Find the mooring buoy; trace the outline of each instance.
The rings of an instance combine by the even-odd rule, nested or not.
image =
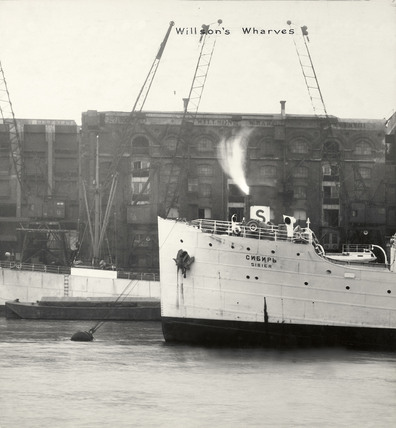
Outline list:
[[[92,332],[90,331],[79,331],[75,333],[74,333],[71,338],[70,340],[75,341],[93,341],[94,338]]]
[[[87,331],[79,331],[73,334],[71,338],[72,341],[82,341],[86,342],[94,340],[93,334],[105,323],[105,320],[101,320],[93,327]],[[109,318],[111,313],[114,311],[119,300],[122,298],[121,303],[125,299],[134,288],[139,282],[137,279],[131,290],[127,293],[128,288],[133,284],[133,280],[131,280],[124,289],[123,291],[114,302],[114,306],[110,308],[110,310],[107,315],[107,318]]]

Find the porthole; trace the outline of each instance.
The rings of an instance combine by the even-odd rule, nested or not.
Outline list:
[[[250,247],[245,248],[248,250],[246,251],[250,251]]]
[[[300,253],[295,254],[298,256],[300,256]]]
[[[346,286],[346,289],[349,290],[351,288],[348,286]]]
[[[326,270],[326,271],[327,274],[331,274],[332,273],[331,270]]]
[[[308,282],[304,282],[304,285],[308,285]]]
[[[231,247],[233,250],[235,248],[234,244],[232,244]]]
[[[270,251],[272,252],[270,253],[275,254],[275,251],[273,250]]]
[[[256,276],[255,279],[256,280],[260,279]]]
[[[180,242],[183,243],[183,239],[180,239]]]
[[[245,277],[248,279],[250,279],[250,276],[248,275]]]
[[[209,246],[212,247],[212,243],[209,243]]]
[[[391,290],[387,290],[387,293],[390,294],[391,294]]]

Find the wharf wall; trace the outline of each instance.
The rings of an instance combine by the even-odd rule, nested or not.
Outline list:
[[[118,297],[122,292],[127,292],[128,297],[137,297],[160,298],[160,288],[159,281],[142,280],[138,279],[110,278],[104,278],[64,274],[60,274],[32,271],[26,271],[14,269],[0,268],[0,305],[4,305],[6,301],[18,299],[24,302],[34,302],[45,297]]]

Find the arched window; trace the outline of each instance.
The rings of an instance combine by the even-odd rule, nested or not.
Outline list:
[[[259,146],[260,152],[262,156],[271,156],[275,154],[275,146],[274,141],[270,138],[263,138],[263,139],[259,141]]]
[[[354,151],[354,154],[359,155],[371,155],[372,153],[372,149],[370,144],[366,141],[360,141],[356,143]]]
[[[138,136],[133,139],[132,144],[132,153],[134,154],[145,155],[149,155],[149,140],[144,136]]]
[[[177,147],[177,137],[175,136],[169,136],[164,140],[163,144],[166,149],[170,151],[175,151]]]
[[[205,152],[212,151],[213,149],[213,143],[212,139],[208,136],[207,135],[203,135],[198,138],[196,143],[197,147],[197,150],[200,152]]]
[[[335,155],[339,154],[339,150],[340,151],[338,142],[333,140],[329,140],[324,143],[323,148],[324,152],[331,155]]]

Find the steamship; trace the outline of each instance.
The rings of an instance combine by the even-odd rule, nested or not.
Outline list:
[[[251,220],[247,222],[207,220],[182,221],[159,218],[161,313],[163,334],[166,341],[219,346],[262,346],[266,347],[299,346],[347,346],[371,349],[396,349],[396,233],[390,241],[388,254],[384,251],[385,263],[348,263],[328,257],[310,228],[309,219],[305,227],[295,226],[295,218],[283,215],[284,223],[276,225]]]

